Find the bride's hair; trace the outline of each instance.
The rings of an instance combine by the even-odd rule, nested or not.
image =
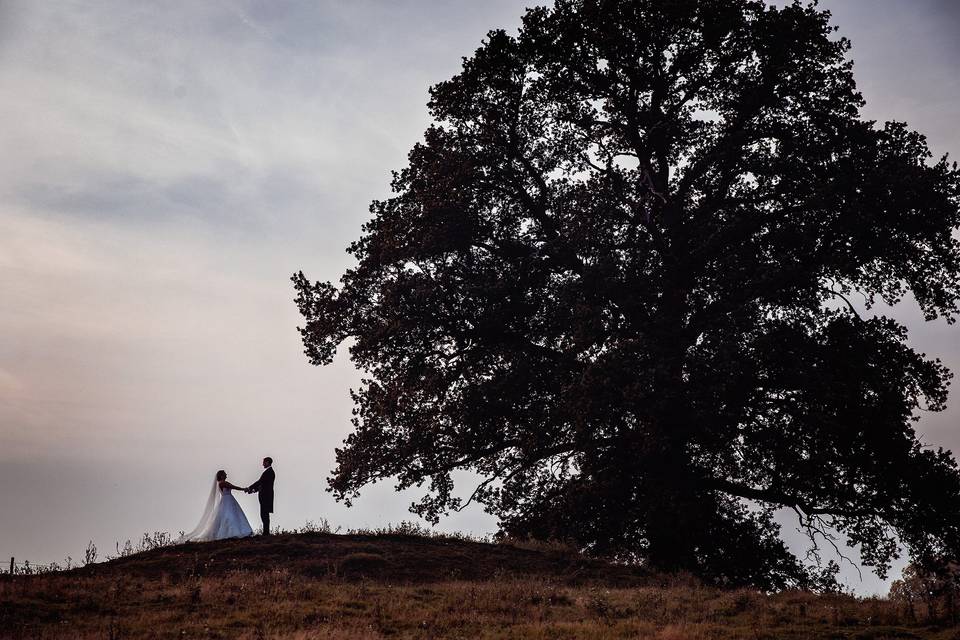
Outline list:
[[[227,475],[225,471],[223,470],[218,470],[216,474],[216,480],[218,481],[222,481],[226,479]]]

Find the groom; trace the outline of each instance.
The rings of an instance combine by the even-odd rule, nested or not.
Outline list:
[[[259,480],[246,488],[247,493],[257,492],[260,505],[260,513],[263,531],[262,535],[269,536],[270,519],[270,515],[273,511],[274,489],[275,472],[272,468],[272,458],[264,457],[262,464],[265,469]]]

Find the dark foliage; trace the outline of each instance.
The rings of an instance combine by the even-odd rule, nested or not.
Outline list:
[[[393,181],[394,197],[372,204],[373,217],[350,250],[359,262],[336,286],[295,276],[307,355],[314,364],[330,363],[338,345],[349,339],[352,359],[366,374],[356,400],[355,431],[340,450],[330,488],[348,502],[365,483],[396,476],[401,488],[429,483],[429,492],[412,509],[433,521],[464,503],[453,494],[452,470],[472,470],[486,479],[471,496],[499,517],[507,534],[572,539],[595,554],[646,561],[660,569],[692,571],[715,581],[775,588],[814,580],[783,545],[771,513],[781,507],[794,509],[809,532],[839,530],[882,576],[895,556],[897,537],[921,564],[960,552],[960,474],[949,452],[922,447],[912,427],[919,409],[943,410],[950,372],[908,346],[906,330],[888,317],[860,317],[850,301],[895,303],[910,294],[929,319],[954,319],[960,291],[960,174],[955,165],[931,159],[924,137],[901,124],[863,121],[845,40],[837,37],[826,13],[799,3],[776,9],[755,1],[561,0],[551,9],[528,10],[518,37],[494,30],[456,77],[431,88],[433,124]]]

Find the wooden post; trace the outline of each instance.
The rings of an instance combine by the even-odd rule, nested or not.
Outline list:
[[[10,562],[10,575],[12,576],[14,573],[15,562],[14,561],[14,557],[11,557]]]

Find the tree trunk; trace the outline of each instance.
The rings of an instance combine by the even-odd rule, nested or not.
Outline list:
[[[683,374],[687,345],[685,330],[687,301],[686,290],[681,278],[677,277],[674,284],[666,288],[653,341],[656,373],[654,380],[655,400],[651,409],[651,441],[648,467],[643,470],[648,503],[647,532],[650,564],[659,569],[671,571],[696,570],[696,541],[698,504],[688,451],[692,422],[687,401]],[[672,273],[677,274],[681,270],[674,268]]]
[[[657,569],[669,571],[691,571],[696,569],[696,541],[698,503],[683,442],[671,438],[654,448],[644,475],[644,486],[647,499],[647,522],[646,531],[649,544],[648,562]]]

